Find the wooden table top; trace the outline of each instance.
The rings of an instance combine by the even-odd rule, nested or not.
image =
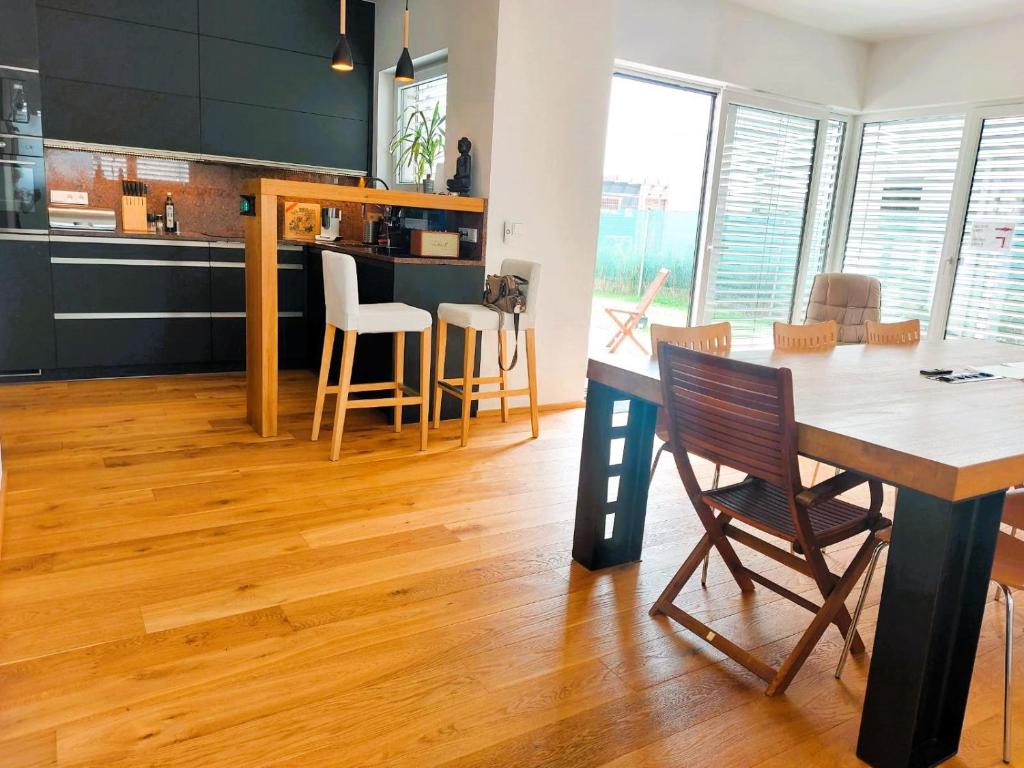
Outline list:
[[[930,381],[919,374],[920,369],[953,368],[1024,361],[1024,347],[971,340],[924,342],[907,347],[850,345],[819,353],[786,353],[769,350],[732,352],[731,358],[792,369],[799,449],[805,455],[952,501],[967,499],[1024,483],[1024,381],[1009,379],[953,384]],[[607,355],[589,360],[588,378],[650,402],[661,404],[657,361]]]

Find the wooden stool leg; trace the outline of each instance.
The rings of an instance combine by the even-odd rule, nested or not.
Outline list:
[[[536,359],[535,332],[533,328],[525,330],[527,358],[530,415],[531,419],[532,434],[534,438],[539,437],[539,409],[536,370]]]
[[[500,379],[499,387],[502,391],[507,390],[508,386],[507,377],[507,372],[505,369],[508,365],[508,331],[503,329],[498,332],[499,355],[500,367],[499,373]],[[506,424],[509,419],[509,410],[508,397],[501,397],[501,421]]]
[[[436,430],[440,426],[442,397],[442,390],[439,382],[444,378],[445,361],[447,341],[447,333],[448,323],[443,320],[438,320],[437,340],[433,410],[433,426]]]
[[[429,394],[431,358],[431,329],[428,328],[421,332],[420,349],[420,451],[427,450],[430,392]]]
[[[462,394],[461,429],[461,446],[465,447],[468,443],[470,411],[473,400],[473,380],[477,334],[477,330],[468,326],[465,331]]]
[[[394,380],[396,384],[394,391],[396,402],[394,409],[394,433],[400,433],[402,428],[402,405],[403,391],[400,386],[404,383],[405,332],[395,332],[394,337]]]
[[[314,412],[311,437],[311,441],[317,441],[319,434],[322,418],[334,341],[336,328],[328,323],[325,328],[324,340]]]
[[[331,461],[339,460],[345,419],[350,390],[355,348],[357,336],[357,332],[353,330],[344,331],[342,361],[333,430],[332,440]]]

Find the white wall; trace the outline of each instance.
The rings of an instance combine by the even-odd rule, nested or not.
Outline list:
[[[863,111],[868,111],[1005,99],[1024,99],[1024,16],[992,23],[925,35],[880,42],[872,46],[869,56]]]
[[[868,44],[846,37],[815,29],[720,0],[617,0],[614,50],[615,58],[809,102],[856,110],[861,104],[868,51]]]
[[[410,51],[414,59],[448,50],[448,96],[446,162],[445,177],[454,175],[458,139],[465,135],[473,141],[474,172],[472,195],[487,196],[489,190],[491,143],[494,95],[496,46],[498,27],[498,0],[417,0],[411,4]],[[375,64],[379,75],[375,83],[377,152],[375,173],[389,179],[390,160],[386,142],[394,132],[390,111],[382,101],[394,99],[392,73],[402,49],[402,22],[405,6],[404,0],[376,0]],[[444,178],[437,181],[438,189],[444,189]]]
[[[500,0],[488,233],[488,272],[495,272],[503,259],[513,257],[541,262],[543,278],[537,332],[540,399],[543,404],[576,402],[583,398],[609,97],[613,64],[612,37],[614,0]],[[522,222],[522,233],[507,244],[501,241],[504,221]],[[493,345],[484,346],[484,366],[494,366]],[[516,369],[515,378],[522,384],[526,366]]]

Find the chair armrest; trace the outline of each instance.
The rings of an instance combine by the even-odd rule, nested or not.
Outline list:
[[[802,491],[796,498],[797,503],[806,508],[811,508],[836,497],[865,483],[878,483],[854,472],[846,471]],[[874,502],[874,487],[872,493],[872,502]]]

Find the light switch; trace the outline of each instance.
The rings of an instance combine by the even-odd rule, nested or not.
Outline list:
[[[519,237],[522,233],[523,224],[518,222],[505,222],[504,226],[503,239],[506,243],[515,238]]]

